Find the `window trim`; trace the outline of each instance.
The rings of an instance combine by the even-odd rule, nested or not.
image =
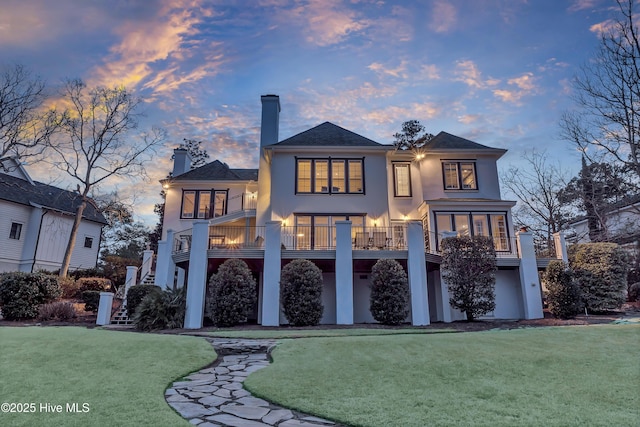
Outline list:
[[[440,251],[440,235],[441,231],[438,228],[438,215],[444,215],[449,216],[449,223],[452,229],[451,231],[456,231],[455,216],[458,215],[466,215],[468,220],[469,232],[471,236],[476,236],[473,218],[475,216],[479,216],[484,215],[486,219],[486,223],[488,235],[494,242],[494,249],[495,247],[495,239],[500,237],[494,234],[492,219],[493,216],[501,215],[504,216],[505,224],[505,230],[506,248],[499,250],[496,247],[496,253],[509,253],[513,251],[511,238],[511,234],[509,230],[509,221],[507,211],[455,211],[447,210],[445,211],[433,211],[433,221],[436,237],[436,250]]]
[[[9,235],[9,239],[16,240],[20,240],[21,238],[22,233],[23,223],[12,221]]]
[[[394,197],[412,197],[412,191],[411,168],[411,162],[392,162],[393,170],[394,192]],[[407,168],[408,190],[408,194],[401,194],[403,195],[398,194],[398,183],[397,166],[399,165],[406,166]]]
[[[365,195],[365,167],[364,169],[365,158],[331,157],[301,157],[295,156],[295,190],[294,194],[313,194],[336,195]],[[306,161],[310,162],[310,191],[300,191],[299,186],[299,161]],[[332,180],[333,172],[333,161],[344,161],[344,177],[340,180],[344,182],[344,191],[335,191]],[[327,191],[316,191],[316,162],[326,162],[327,168]],[[361,191],[350,191],[351,187],[350,170],[349,165],[356,162],[360,165],[361,185]]]
[[[215,218],[215,204],[216,194],[221,193],[225,193],[224,209],[220,216],[227,215],[229,193],[229,189],[217,189],[211,188],[209,189],[182,189],[180,212],[180,219],[185,220],[198,220]],[[200,192],[205,193],[210,193],[210,200],[208,212],[208,216],[201,218],[199,217],[200,203]],[[195,193],[194,202],[194,206],[192,216],[184,216],[184,198],[185,194],[190,192]]]
[[[441,159],[441,165],[443,183],[443,187],[445,191],[479,191],[478,178],[477,173],[476,160],[457,160]],[[462,164],[471,164],[473,168],[473,172],[475,188],[463,188]],[[449,164],[453,164],[456,166],[457,184],[457,188],[447,188],[447,179],[446,177],[445,166]]]
[[[84,242],[83,247],[86,248],[91,249],[93,246],[94,237],[92,236],[84,236]],[[88,247],[87,244],[87,243],[89,243]]]

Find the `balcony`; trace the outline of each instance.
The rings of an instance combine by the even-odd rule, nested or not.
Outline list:
[[[243,193],[230,197],[227,202],[226,211],[227,212],[222,215],[210,218],[210,225],[216,225],[222,224],[242,218],[255,217],[257,202],[257,193]]]

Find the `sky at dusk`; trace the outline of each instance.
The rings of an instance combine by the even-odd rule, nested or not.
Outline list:
[[[171,151],[185,138],[201,140],[212,160],[219,159],[236,168],[257,168],[260,118],[260,94],[278,94],[281,102],[280,140],[327,121],[384,144],[391,144],[403,121],[417,119],[434,135],[442,130],[487,145],[510,150],[498,163],[503,172],[511,165],[524,167],[521,156],[531,150],[546,151],[573,174],[578,171],[579,155],[568,142],[561,140],[558,124],[561,114],[571,107],[571,79],[597,48],[599,32],[615,17],[616,5],[613,0],[435,0],[431,1],[335,0],[251,0],[225,1],[186,0],[0,0],[0,63],[25,65],[53,87],[66,78],[80,77],[90,85],[121,85],[145,98],[143,128],[157,125],[167,130],[168,139],[149,168],[149,183],[117,182],[118,191],[127,197],[136,194],[135,209],[138,218],[150,225],[156,222],[152,204],[159,202],[159,182],[171,169]],[[62,179],[47,175],[47,169],[34,165],[28,169],[36,180],[67,185]]]

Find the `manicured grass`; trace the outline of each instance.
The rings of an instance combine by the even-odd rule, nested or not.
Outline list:
[[[582,327],[542,328],[450,334],[376,336],[287,340],[274,350],[272,365],[251,375],[244,385],[255,394],[289,407],[357,426],[633,426],[639,423],[640,392],[640,372],[638,361],[640,350],[640,325],[607,325]]]
[[[276,339],[299,338],[326,337],[342,337],[365,336],[395,335],[410,334],[431,334],[453,332],[455,329],[436,329],[414,328],[346,328],[344,329],[295,329],[253,330],[221,330],[208,332],[201,334],[214,337],[237,338],[260,339]]]
[[[0,426],[177,426],[190,424],[172,410],[164,401],[164,390],[173,381],[212,362],[216,357],[211,345],[201,338],[178,336],[142,334],[70,327],[0,327],[0,403],[36,403],[36,413],[12,413],[0,412]],[[88,404],[89,411],[85,413],[66,413],[66,403]],[[47,413],[40,410],[40,404],[62,405],[64,413]]]

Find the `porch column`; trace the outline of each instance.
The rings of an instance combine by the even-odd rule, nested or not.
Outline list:
[[[158,250],[156,266],[156,273],[154,283],[162,289],[173,288],[173,281],[175,270],[175,265],[172,254],[174,241],[174,231],[170,228],[167,232],[166,239],[158,242]]]
[[[141,279],[144,279],[151,271],[154,252],[152,250],[148,249],[143,251],[143,258],[141,268]]]
[[[556,258],[562,260],[566,263],[568,263],[568,258],[566,242],[565,237],[565,232],[559,232],[553,233],[554,243],[556,255]]]
[[[446,282],[442,277],[439,271],[438,274],[440,275],[441,293],[440,291],[441,302],[443,310],[443,323],[450,323],[453,321],[452,312],[452,308],[449,301],[450,295],[448,290],[448,286]],[[458,235],[456,231],[445,231],[441,233],[443,239],[453,237],[454,239]]]
[[[125,288],[125,292],[123,302],[123,304],[126,304],[128,292],[131,287],[137,284],[136,282],[137,278],[138,267],[134,266],[127,266],[126,269]]]
[[[209,221],[195,221],[193,224],[189,263],[186,304],[186,308],[184,329],[198,329],[202,328],[204,312],[208,259],[207,254],[209,238]]]
[[[99,306],[96,321],[96,325],[106,325],[110,324],[111,320],[111,315],[112,305],[114,294],[110,292],[100,292]]]
[[[525,319],[536,319],[544,317],[543,313],[541,289],[538,272],[534,244],[532,232],[526,232],[520,231],[516,233],[518,249],[520,256],[520,267],[519,269]]]
[[[351,221],[336,221],[336,260],[335,264],[336,286],[336,324],[353,325],[353,271],[352,252]]]
[[[407,223],[408,253],[407,266],[411,297],[412,321],[412,325],[417,326],[430,324],[430,318],[428,300],[426,269],[426,263],[424,241],[424,236],[421,221],[412,220]]]
[[[281,262],[281,221],[269,221],[265,224],[264,259],[263,275],[262,298],[262,318],[261,322],[262,326],[279,326],[280,322],[280,284]]]
[[[185,277],[186,273],[185,269],[178,267],[175,269],[177,270],[176,279],[176,285],[175,283],[176,288],[181,288],[185,286]]]

